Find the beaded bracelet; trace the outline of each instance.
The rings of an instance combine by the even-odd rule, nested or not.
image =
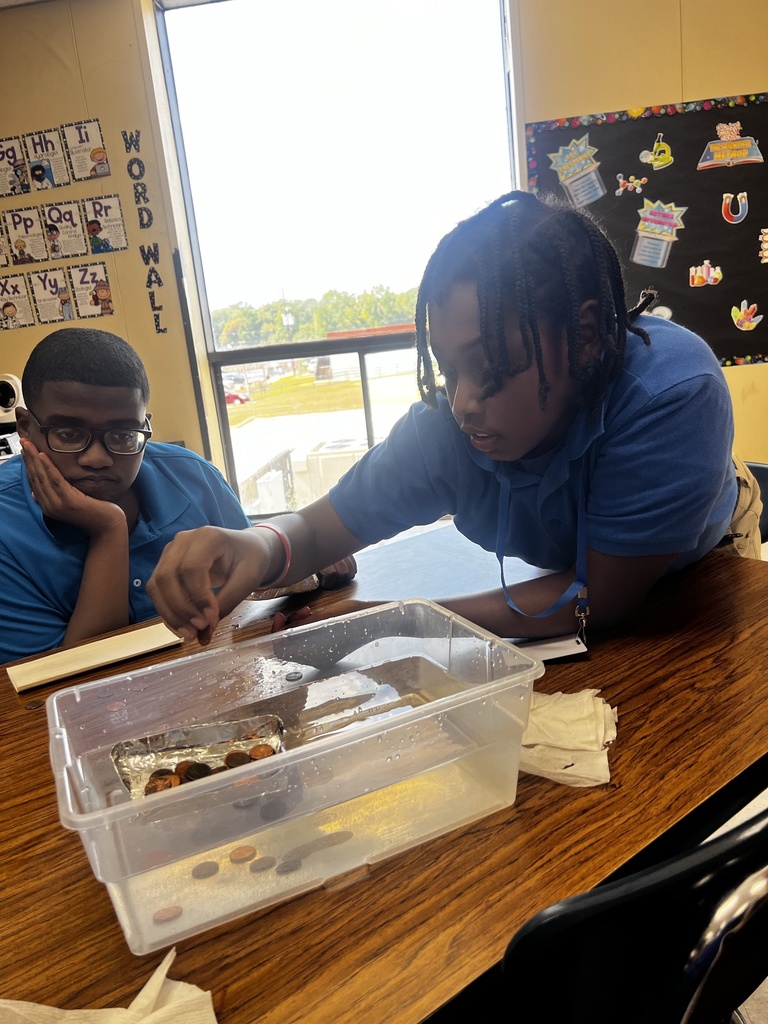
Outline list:
[[[282,529],[274,525],[265,522],[263,523],[257,523],[251,528],[265,528],[277,535],[281,542],[284,552],[285,558],[285,562],[282,570],[275,579],[263,587],[254,589],[253,593],[259,593],[279,586],[286,577],[291,567],[292,552],[291,547],[290,540]]]

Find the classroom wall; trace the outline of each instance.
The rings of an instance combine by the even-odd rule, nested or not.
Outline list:
[[[8,73],[4,75],[1,138],[90,117],[100,118],[113,174],[100,182],[81,182],[60,190],[62,197],[120,194],[129,242],[128,251],[105,256],[116,310],[105,326],[126,338],[143,356],[152,382],[153,425],[159,440],[181,440],[203,455],[207,430],[212,460],[223,469],[224,465],[183,213],[182,201],[150,0],[50,0],[28,6],[0,8],[0,33]],[[717,0],[646,0],[641,7],[604,0],[575,5],[572,0],[509,0],[511,22],[519,37],[516,74],[521,118],[525,121],[767,90],[768,66],[759,40],[768,37],[768,4],[763,0],[742,0],[738,23],[749,28],[750,46],[736,33],[727,32]],[[747,458],[768,462],[768,365],[725,369],[735,408],[738,450]],[[0,372],[20,373],[31,349],[51,328],[39,326],[0,332]],[[173,250],[179,251],[194,348],[190,359],[184,329],[181,297],[172,262]],[[159,246],[159,264],[145,265],[139,248]],[[140,152],[126,150],[121,132],[140,134]],[[151,209],[153,225],[142,229],[138,211],[142,205]],[[201,428],[193,379],[197,378],[204,410]],[[135,204],[135,184],[145,184],[148,200]],[[137,183],[137,165],[127,166],[133,157],[140,157],[145,171]],[[22,203],[0,197],[0,211]],[[155,269],[163,284],[147,278]]]
[[[174,218],[179,215],[180,194],[176,184],[172,145],[166,147],[170,160],[164,155],[163,107],[156,102],[153,80],[154,17],[150,0],[51,0],[26,6],[0,9],[0,28],[6,73],[3,78],[0,139],[92,118],[99,118],[112,175],[18,197],[0,197],[0,211],[47,202],[116,194],[120,196],[129,249],[100,256],[3,268],[2,274],[58,269],[65,263],[87,264],[89,258],[104,260],[112,290],[114,315],[64,323],[0,331],[0,372],[20,374],[30,351],[51,330],[64,326],[102,327],[126,338],[142,356],[150,376],[152,422],[156,440],[181,441],[200,454],[207,455],[193,384],[197,361],[189,356],[173,253],[179,246]],[[214,409],[210,375],[204,359],[203,336],[192,291],[192,311],[200,361],[199,382],[207,407],[212,459],[222,470],[224,466]]]
[[[725,15],[719,0],[644,0],[642,5],[618,3],[614,0],[592,0],[578,5],[571,0],[509,0],[510,23],[520,42],[515,51],[519,122],[534,122],[584,114],[766,91],[768,87],[768,63],[762,41],[768,38],[768,4],[763,0],[742,0],[736,18]],[[736,426],[736,451],[749,460],[768,462],[768,364],[724,368],[733,402]]]

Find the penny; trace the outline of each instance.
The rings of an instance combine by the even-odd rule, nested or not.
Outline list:
[[[168,776],[173,774],[173,770],[168,768],[159,768],[154,770],[149,777],[150,779],[154,779]]]
[[[293,860],[287,859],[278,864],[276,869],[276,873],[281,874],[291,873],[301,868],[302,864],[302,861],[297,859]]]
[[[248,755],[251,760],[259,760],[271,756],[275,754],[274,748],[270,745],[265,743],[261,743],[254,746],[248,751]]]
[[[224,758],[224,762],[227,768],[232,768],[248,764],[250,760],[248,753],[241,750],[233,750],[226,754]]]
[[[317,839],[300,845],[289,850],[283,856],[284,861],[300,861],[311,854],[317,847]]]
[[[299,681],[303,678],[303,674],[297,671],[293,671],[286,674],[285,679],[290,682]]]
[[[216,774],[221,773],[226,771],[227,769],[226,765],[220,765],[211,769],[211,774]]]
[[[256,848],[250,845],[242,845],[230,851],[229,856],[231,863],[244,863],[251,860],[256,856],[257,852]]]
[[[206,762],[193,762],[187,767],[184,781],[192,781],[204,778],[212,774],[212,769]]]
[[[194,878],[199,879],[208,878],[218,873],[219,869],[218,863],[214,861],[203,861],[193,866],[191,874]]]
[[[182,913],[182,907],[178,906],[167,906],[156,911],[153,915],[153,921],[158,924],[167,923],[179,917]]]
[[[155,778],[150,778],[145,786],[144,793],[147,795],[164,791],[179,785],[181,781],[174,773],[167,776],[162,776]]]
[[[279,798],[276,798],[262,805],[260,810],[261,818],[265,821],[276,821],[285,815],[288,811],[288,807],[284,801]]]
[[[276,864],[276,857],[266,856],[254,860],[250,865],[250,871],[256,873],[262,872],[271,868]]]
[[[332,833],[325,834],[317,841],[319,846],[327,847],[341,844],[351,839],[355,833],[347,830],[342,831],[340,830]]]
[[[175,765],[174,772],[180,779],[185,780],[187,771],[195,762],[188,760],[182,760]]]
[[[150,869],[155,868],[167,863],[173,859],[170,851],[166,850],[158,850],[147,853],[143,856],[141,860],[142,869]]]

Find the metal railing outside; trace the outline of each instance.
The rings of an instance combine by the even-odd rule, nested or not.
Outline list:
[[[218,418],[224,445],[227,476],[248,511],[251,495],[240,492],[231,428],[227,408],[225,379],[233,368],[241,368],[250,364],[306,363],[314,360],[316,367],[332,356],[355,354],[358,361],[367,444],[369,449],[375,444],[372,405],[367,358],[379,354],[415,349],[415,331],[394,327],[391,332],[373,334],[364,330],[359,333],[350,332],[341,337],[272,345],[259,345],[217,350],[208,354],[216,397]],[[294,484],[289,452],[282,452],[277,456],[273,456],[264,462],[261,471],[282,473],[287,493],[293,494]]]

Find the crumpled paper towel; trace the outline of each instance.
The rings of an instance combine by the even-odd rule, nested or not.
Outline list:
[[[533,691],[528,726],[523,734],[520,770],[572,786],[583,787],[605,784],[611,780],[606,747],[617,737],[617,709],[609,706],[606,701],[598,697],[599,690],[588,689],[580,692],[567,694],[560,692],[552,695]]]
[[[64,1010],[28,1002],[0,999],[0,1021],[4,1024],[216,1024],[211,994],[189,983],[168,979],[166,975],[176,955],[175,947],[168,954],[128,1008],[116,1008],[73,1010]]]

